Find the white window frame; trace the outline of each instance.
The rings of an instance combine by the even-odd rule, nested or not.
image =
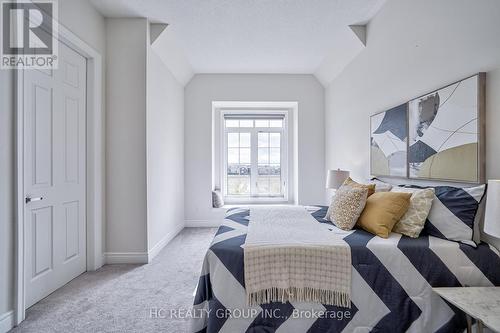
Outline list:
[[[229,204],[239,204],[268,203],[279,204],[288,203],[289,197],[289,153],[288,110],[282,109],[259,109],[231,110],[220,110],[220,155],[221,159],[220,170],[220,183],[225,202]],[[227,147],[227,133],[236,132],[252,133],[251,138],[251,170],[258,170],[257,154],[258,148],[257,137],[259,131],[264,132],[277,132],[281,133],[281,176],[283,196],[231,196],[226,194],[227,160]],[[244,127],[226,128],[225,123],[226,115],[235,116],[253,116],[264,117],[267,115],[278,115],[283,116],[283,128],[261,127],[246,128]],[[250,179],[251,193],[256,193],[257,173],[251,172]]]

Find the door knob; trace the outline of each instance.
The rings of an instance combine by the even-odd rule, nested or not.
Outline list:
[[[43,197],[26,197],[25,202],[28,203],[36,201],[39,201],[43,200]]]

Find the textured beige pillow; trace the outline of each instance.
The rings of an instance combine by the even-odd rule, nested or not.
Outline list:
[[[414,238],[418,237],[423,229],[431,208],[434,197],[434,189],[431,188],[427,189],[418,189],[395,187],[390,191],[393,192],[412,193],[408,210],[398,223],[394,227],[392,231],[398,233]]]
[[[364,184],[358,183],[355,181],[351,179],[353,178],[348,177],[344,182],[342,186],[348,186],[358,188],[365,188],[368,190],[367,195],[367,197],[371,196],[375,191],[376,185],[374,184]]]
[[[368,190],[367,188],[343,186],[337,190],[329,209],[330,213],[329,220],[333,222],[338,228],[345,230],[352,230],[365,206],[367,198]]]
[[[341,187],[359,188],[363,188],[367,189],[367,197],[368,197],[374,193],[375,193],[376,186],[375,183],[369,184],[361,184],[356,182],[349,177],[344,181],[344,182],[342,186]],[[324,218],[325,219],[329,221],[331,221],[330,217],[331,213],[331,210],[332,206],[330,205]],[[334,195],[331,202],[333,202],[335,195]]]

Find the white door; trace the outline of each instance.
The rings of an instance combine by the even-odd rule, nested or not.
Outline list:
[[[82,273],[86,271],[86,143],[86,59],[62,43],[59,43],[59,68],[55,70],[24,70],[24,183],[25,205],[24,214],[25,236],[25,273],[26,307],[30,306]]]

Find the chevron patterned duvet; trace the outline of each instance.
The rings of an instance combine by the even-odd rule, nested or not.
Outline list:
[[[361,230],[342,231],[323,219],[327,207],[309,207],[312,216],[325,227],[325,232],[336,232],[351,246],[352,266],[351,309],[313,303],[273,303],[247,308],[244,281],[244,266],[242,245],[245,241],[249,209],[233,209],[228,212],[225,220],[218,230],[206,255],[195,296],[193,310],[199,314],[192,317],[191,332],[225,332],[229,333],[248,332],[329,332],[460,332],[466,327],[465,315],[432,292],[432,287],[483,286],[500,286],[500,258],[497,249],[483,242],[475,248],[468,245],[425,235],[412,239],[393,232],[388,239],[383,239]]]

